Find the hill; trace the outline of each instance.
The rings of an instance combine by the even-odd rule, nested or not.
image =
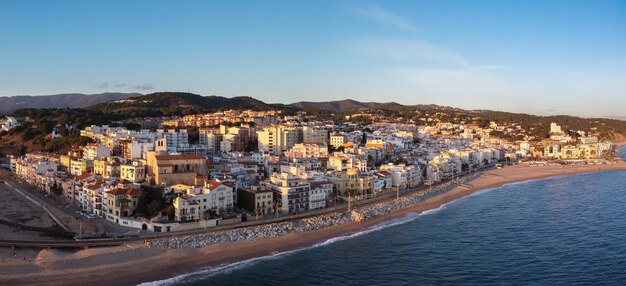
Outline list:
[[[434,105],[403,105],[393,102],[387,103],[365,102],[350,100],[323,102],[300,102],[289,105],[279,104],[268,104],[253,98],[244,96],[229,98],[218,96],[203,96],[196,94],[180,92],[159,92],[150,94],[128,97],[128,94],[111,94],[118,99],[80,108],[29,108],[16,110],[10,114],[21,122],[20,126],[0,134],[0,154],[17,154],[38,150],[57,152],[65,150],[73,144],[84,144],[89,141],[80,136],[80,129],[91,124],[128,124],[133,125],[126,120],[141,117],[180,116],[185,115],[211,112],[230,109],[275,110],[282,110],[289,114],[303,109],[327,118],[342,121],[348,115],[365,111],[404,123],[417,123],[423,117],[436,117],[437,121],[451,122],[457,124],[474,122],[482,126],[488,126],[491,120],[500,124],[519,125],[530,131],[535,138],[544,138],[548,135],[550,122],[556,122],[563,126],[564,130],[597,130],[601,138],[619,141],[626,139],[626,121],[599,118],[589,119],[570,116],[544,116],[483,110],[471,111],[450,107]],[[51,138],[50,133],[54,128],[59,129],[64,138]],[[47,107],[59,106],[51,104]]]
[[[237,109],[268,110],[277,109],[294,112],[295,108],[288,106],[276,104],[267,104],[261,101],[248,96],[244,96],[229,98],[218,96],[203,96],[196,94],[180,92],[158,92],[155,93],[97,104],[89,107],[86,109],[102,112],[106,114],[119,115],[124,118],[141,117],[174,116],[178,116],[210,112],[220,110]]]
[[[17,96],[0,97],[0,114],[8,114],[18,109],[31,108],[76,108],[85,107],[104,102],[123,99],[131,97],[139,96],[142,94],[136,93],[112,93],[90,94],[69,93],[65,94],[46,95],[36,96],[21,95]]]
[[[563,130],[571,130],[575,131],[580,130],[595,130],[599,132],[599,137],[602,139],[616,141],[623,141],[626,137],[626,121],[602,118],[586,118],[564,115],[542,116],[531,115],[522,113],[515,113],[495,111],[489,111],[486,110],[475,113],[488,121],[493,121],[503,123],[514,123],[526,127],[535,127],[537,133],[540,137],[544,137],[548,135],[550,123],[554,122],[562,126]]]
[[[350,99],[345,100],[318,102],[303,101],[290,104],[291,106],[305,110],[313,110],[335,112],[342,113],[376,109],[397,111],[400,110],[444,110],[465,111],[461,109],[445,106],[436,105],[432,104],[404,105],[394,102],[387,102],[383,103],[379,102],[362,102]]]
[[[114,100],[82,108],[28,108],[16,110],[9,115],[17,118],[21,122],[20,126],[0,134],[0,154],[18,154],[38,150],[57,152],[65,150],[73,144],[78,143],[86,143],[86,139],[80,137],[79,130],[92,124],[124,124],[125,120],[134,118],[143,117],[178,116],[232,109],[273,110],[282,110],[288,112],[298,111],[294,107],[278,104],[268,104],[250,97],[239,97],[229,98],[218,96],[203,96],[195,94],[178,92],[159,92],[150,94]],[[63,138],[51,138],[50,134],[55,127],[60,129],[62,133],[66,133]]]
[[[368,109],[379,108],[383,107],[388,108],[400,108],[404,106],[394,102],[387,103],[369,102],[361,102],[350,99],[335,101],[317,102],[313,102],[305,101],[297,102],[290,105],[302,109],[323,110],[335,112],[345,112]]]

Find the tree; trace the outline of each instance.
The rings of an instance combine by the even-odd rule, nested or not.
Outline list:
[[[69,135],[69,132],[65,124],[60,124],[59,132],[62,137],[65,137]]]
[[[63,194],[63,188],[60,186],[55,182],[53,186],[51,187],[51,191],[54,195],[59,196]]]
[[[188,135],[188,143],[191,144],[198,144],[199,140],[199,128],[195,126],[188,126],[186,128]]]
[[[142,213],[145,217],[150,218],[155,216],[159,214],[163,210],[165,203],[162,197],[162,190],[154,187],[146,186],[142,186],[139,195],[136,209],[138,213]]]
[[[160,212],[163,210],[163,202],[160,200],[153,200],[147,205],[146,210],[146,216],[150,218],[155,216]]]

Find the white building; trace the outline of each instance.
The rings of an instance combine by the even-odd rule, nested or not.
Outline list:
[[[83,157],[90,160],[106,158],[110,157],[111,155],[110,149],[106,146],[102,145],[104,144],[91,143],[84,147],[83,151],[84,153]]]
[[[298,174],[293,172],[288,166],[283,166],[280,173],[273,173],[270,180],[267,184],[268,188],[274,191],[274,196],[279,202],[281,211],[287,213],[298,213],[308,211],[310,207],[310,196],[311,184],[304,178],[297,176]],[[296,172],[304,172],[304,168],[299,168]]]
[[[347,138],[345,135],[337,133],[330,135],[330,145],[334,147],[334,148],[338,148],[342,146],[346,143],[347,143]]]
[[[554,122],[553,121],[550,125],[550,133],[557,134],[563,133],[561,126]]]
[[[17,119],[13,117],[9,116],[6,116],[2,119],[0,119],[0,132],[3,131],[7,131],[17,126],[18,124]]]
[[[177,197],[174,202],[176,220],[192,220],[200,218],[208,211],[212,211],[218,214],[234,207],[234,185],[229,182],[210,181],[212,180],[206,182],[200,193],[190,193]]]
[[[260,152],[275,155],[282,155],[286,151],[293,147],[296,144],[301,142],[302,134],[302,129],[298,127],[285,126],[281,125],[272,125],[274,126],[266,127],[257,131],[258,141],[258,148]]]
[[[333,194],[333,183],[329,181],[313,181],[309,184],[311,189],[309,193],[310,200],[309,201],[309,208],[310,210],[323,208],[326,207],[326,199]]]
[[[326,143],[308,142],[300,143],[294,145],[289,151],[285,152],[285,156],[291,158],[326,158],[328,155],[328,146]]]

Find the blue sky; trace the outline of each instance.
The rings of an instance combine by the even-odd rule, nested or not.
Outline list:
[[[538,114],[569,114],[585,116],[626,116],[626,1],[248,1],[20,1],[0,0],[0,96],[69,93],[188,91],[204,95],[240,96],[245,94],[267,102],[325,101],[349,98],[362,101],[394,101],[405,104],[439,104],[472,109],[491,109]]]

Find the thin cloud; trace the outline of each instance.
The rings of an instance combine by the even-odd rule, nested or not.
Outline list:
[[[427,62],[430,63],[451,65],[457,67],[462,67],[466,68],[470,67],[468,60],[461,54],[453,50],[449,49],[426,42],[408,40],[368,39],[370,40],[360,40],[353,42],[353,47],[358,51],[369,55],[382,57],[394,60]]]
[[[365,18],[384,24],[388,25],[405,30],[413,32],[419,32],[419,30],[410,20],[371,4],[359,6],[352,6],[351,8],[352,12]]]
[[[134,86],[135,89],[142,90],[151,90],[155,88],[150,84],[142,84],[144,85],[140,85]]]
[[[117,83],[119,84],[115,84],[114,87],[118,88],[121,87],[125,87],[128,85],[124,83]]]
[[[108,87],[109,86],[108,82],[104,82],[95,86],[98,88],[103,89]]]

